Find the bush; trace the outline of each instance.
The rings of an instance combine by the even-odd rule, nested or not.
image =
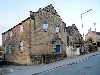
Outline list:
[[[96,45],[96,43],[91,43],[94,45]]]
[[[2,46],[0,46],[0,50],[2,50]]]
[[[89,44],[89,52],[94,52],[95,50],[95,46],[91,44],[90,46]]]
[[[97,45],[99,48],[100,46],[100,42],[98,40]]]

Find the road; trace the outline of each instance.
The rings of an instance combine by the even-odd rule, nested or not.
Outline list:
[[[78,62],[79,63],[70,64],[63,67],[58,68],[54,70],[49,71],[40,73],[39,75],[100,75],[100,55],[96,56],[95,56],[86,60]]]
[[[6,65],[0,66],[0,75],[100,75],[100,51],[96,51],[98,52],[95,52],[79,56],[75,58],[66,58],[63,60],[55,62],[48,64],[43,64],[39,65],[35,66],[37,65],[29,66],[22,66]]]

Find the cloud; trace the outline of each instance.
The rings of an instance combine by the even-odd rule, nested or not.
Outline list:
[[[15,13],[11,12],[13,11],[10,11],[6,12],[0,12],[0,19],[4,19],[9,18],[9,19],[14,17]]]
[[[3,25],[3,22],[0,22],[0,25]]]
[[[6,15],[9,16],[14,16],[14,13],[9,12],[8,11]]]

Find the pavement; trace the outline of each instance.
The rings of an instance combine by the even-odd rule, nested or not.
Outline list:
[[[51,71],[61,67],[65,67],[63,66],[69,65],[80,62],[81,61],[83,61],[98,55],[100,55],[100,51],[96,51],[98,52],[95,52],[83,55],[79,56],[75,58],[66,58],[63,60],[62,60],[48,64],[43,64],[36,66],[16,66],[12,66],[11,72],[4,74],[2,75],[39,75],[41,73]],[[14,71],[13,67],[15,67],[16,70],[16,67],[19,69],[15,71]]]

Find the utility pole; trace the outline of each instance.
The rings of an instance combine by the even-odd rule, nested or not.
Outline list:
[[[95,34],[96,40],[96,47],[97,45],[97,39],[96,28],[96,23],[94,23],[95,32],[96,36]]]
[[[91,11],[92,9],[89,10],[81,14],[81,21],[83,19],[83,15]],[[83,22],[82,24],[82,30],[83,28]],[[83,39],[84,37],[84,31],[83,33]]]
[[[81,21],[83,19],[83,15],[91,11],[92,9],[89,10],[81,14]],[[84,41],[84,29],[83,31],[83,39]],[[83,21],[82,23],[82,30],[83,28]],[[84,47],[84,43],[85,44],[83,41],[83,47]],[[86,52],[86,51],[85,50],[85,52]]]

